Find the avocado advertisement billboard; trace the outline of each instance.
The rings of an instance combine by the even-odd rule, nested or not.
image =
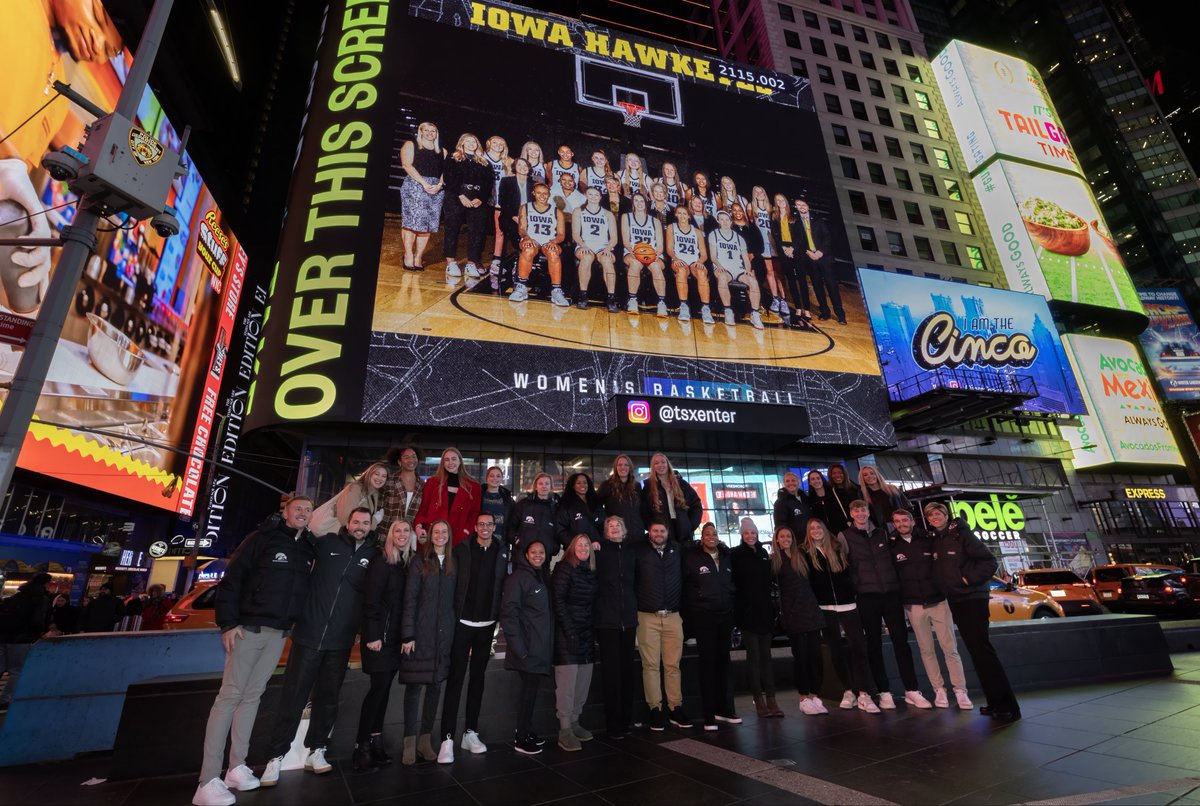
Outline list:
[[[1087,411],[1045,299],[1037,295],[865,269],[860,271],[860,280],[875,338],[884,380],[890,386],[908,381],[914,395],[929,389],[939,370],[972,370],[965,377],[977,377],[982,384],[994,377],[1031,376],[1040,394],[1023,405],[1022,410],[1076,415]],[[922,377],[929,377],[929,384],[922,384]]]
[[[248,258],[196,167],[186,159],[187,172],[176,178],[164,203],[175,208],[181,231],[165,240],[146,222],[103,221],[79,284],[18,462],[19,467],[151,505],[191,515],[198,494],[202,462],[187,454],[203,454],[213,433],[215,406]],[[73,221],[78,197],[39,166],[47,150],[80,142],[94,116],[54,93],[53,82],[63,81],[102,108],[114,108],[133,58],[101,2],[88,2],[86,13],[75,13],[80,3],[45,3],[40,0],[5,0],[0,37],[0,231],[6,236],[52,237]],[[0,325],[34,318],[59,256],[57,248],[0,247]],[[144,92],[135,118],[139,130],[167,148],[178,149],[181,138],[152,92]],[[20,340],[0,345],[0,383],[8,384],[20,358]]]
[[[1183,460],[1136,347],[1130,343],[1115,339],[1073,334],[1062,337],[1091,414],[1081,417],[1081,427],[1062,426],[1062,433],[1073,448],[1073,463],[1080,469],[1116,463],[1183,465]]]
[[[657,395],[804,408],[813,427],[807,442],[883,446],[893,437],[861,295],[849,267],[849,253],[809,82],[506,3],[453,1],[433,3],[334,2],[316,68],[307,125],[297,162],[248,426],[329,421],[605,434],[617,425],[614,395]],[[800,265],[811,270],[811,287],[788,280]]]
[[[1155,289],[1139,289],[1138,293],[1149,318],[1149,326],[1139,336],[1140,343],[1165,399],[1169,401],[1194,400],[1200,399],[1200,332],[1179,289],[1159,288]]]

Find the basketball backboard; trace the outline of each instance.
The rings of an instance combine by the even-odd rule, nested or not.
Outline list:
[[[622,112],[622,104],[633,104],[642,108],[641,118],[680,126],[684,125],[682,106],[678,79],[638,68],[595,59],[576,54],[576,103],[585,106],[608,110],[618,113]]]

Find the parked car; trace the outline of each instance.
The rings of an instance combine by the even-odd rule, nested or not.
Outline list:
[[[1103,613],[1103,609],[1100,601],[1090,584],[1086,582],[1071,570],[1066,568],[1053,568],[1051,569],[1030,569],[1017,572],[1014,576],[1014,584],[1018,587],[1045,593],[1058,603],[1066,615],[1091,615]]]
[[[1120,605],[1123,610],[1175,615],[1195,613],[1200,607],[1200,576],[1183,570],[1134,575],[1124,578],[1121,583]]]
[[[1064,617],[1065,613],[1059,603],[1046,594],[1036,591],[1019,589],[1011,583],[1007,583],[994,576],[990,583],[989,607],[991,621],[1002,621]]]
[[[1102,603],[1113,609],[1120,609],[1121,583],[1124,577],[1183,570],[1178,567],[1151,563],[1121,563],[1093,567],[1088,573],[1086,578]]]

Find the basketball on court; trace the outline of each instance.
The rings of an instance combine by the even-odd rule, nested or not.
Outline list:
[[[657,252],[650,243],[641,242],[634,245],[632,252],[633,256],[639,261],[647,266],[653,263],[657,258]]]

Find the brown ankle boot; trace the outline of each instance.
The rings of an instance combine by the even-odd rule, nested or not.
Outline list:
[[[413,736],[403,736],[402,765],[414,765],[416,761],[416,738]]]
[[[766,699],[761,696],[754,696],[753,700],[755,707],[757,716],[760,718],[767,718],[773,715],[767,705]]]
[[[417,751],[422,760],[427,761],[437,761],[437,753],[432,747],[430,734],[421,734],[418,739],[417,746]]]
[[[768,696],[766,699],[766,705],[771,717],[783,717],[784,713],[778,705],[775,696]]]

